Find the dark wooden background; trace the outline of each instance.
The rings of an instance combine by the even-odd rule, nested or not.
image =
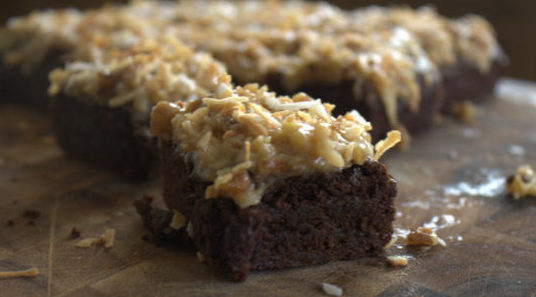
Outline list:
[[[361,0],[331,0],[331,2],[345,8],[353,8],[365,5],[376,4],[382,5],[397,4],[408,4],[414,7],[429,4],[435,5],[442,14],[453,17],[460,16],[467,13],[475,13],[483,15],[491,21],[495,26],[502,44],[511,58],[511,64],[509,75],[522,79],[536,80],[536,40],[535,36],[536,28],[536,1],[528,0],[451,0],[447,1],[431,0],[399,0],[383,1]],[[0,6],[0,19],[2,23],[11,16],[24,14],[36,8],[43,8],[73,6],[84,8],[99,6],[106,1],[100,0],[21,0],[14,1],[2,0]]]

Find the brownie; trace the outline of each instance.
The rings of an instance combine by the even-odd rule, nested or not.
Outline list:
[[[0,91],[2,94],[2,101],[21,104],[41,110],[48,110],[50,103],[50,99],[47,93],[49,82],[49,72],[63,64],[61,58],[63,51],[58,49],[47,54],[47,58],[44,59],[44,63],[40,65],[30,73],[23,73],[18,67],[12,67],[0,62]]]
[[[194,243],[209,264],[220,268],[229,273],[234,281],[244,281],[250,270],[278,269],[323,263],[339,260],[346,260],[379,255],[391,238],[394,213],[393,201],[397,191],[396,183],[387,172],[384,166],[376,161],[368,160],[362,166],[354,165],[341,171],[329,173],[315,173],[278,180],[266,189],[259,204],[242,209],[229,198],[204,199],[204,193],[208,184],[196,178],[191,165],[173,143],[163,142],[161,151],[164,198],[169,208],[179,210],[189,219],[192,226]]]
[[[113,108],[101,105],[90,99],[69,97],[63,93],[53,98],[52,109],[56,141],[67,154],[94,166],[109,169],[132,181],[138,181],[146,179],[153,173],[156,166],[156,140],[149,134],[149,114],[134,112],[130,106],[124,106]]]
[[[482,103],[492,98],[492,96],[497,81],[504,73],[508,63],[507,58],[503,56],[493,62],[488,72],[483,73],[473,66],[464,61],[458,61],[454,66],[448,67],[443,67],[442,71],[442,78],[445,91],[445,99],[442,108],[442,112],[449,113],[454,105],[459,102],[466,100],[476,103]]]

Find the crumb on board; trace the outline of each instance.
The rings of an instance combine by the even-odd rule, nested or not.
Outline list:
[[[335,285],[329,283],[323,282],[322,284],[322,288],[324,292],[328,295],[335,296],[342,296],[343,294],[343,289]]]
[[[522,165],[517,168],[515,175],[511,175],[506,179],[506,183],[508,191],[515,200],[526,197],[536,197],[536,174],[530,165]]]
[[[438,236],[435,231],[430,228],[424,227],[419,227],[410,231],[406,238],[408,246],[417,246],[421,245],[428,246],[435,246],[437,245],[446,246],[446,243],[440,238]]]
[[[39,218],[41,214],[38,211],[34,210],[28,209],[24,211],[23,216],[26,218],[31,219],[35,219]]]
[[[82,248],[88,248],[92,246],[94,244],[97,246],[104,246],[105,248],[109,248],[113,247],[114,244],[116,231],[112,228],[109,228],[105,230],[104,234],[102,234],[98,237],[91,237],[79,240],[75,245],[75,247]]]
[[[28,226],[34,226],[35,225],[35,221],[33,220],[29,220],[27,223]]]
[[[452,111],[454,116],[461,121],[467,124],[470,124],[475,122],[477,114],[476,113],[476,108],[474,104],[472,102],[468,101],[461,101],[463,102],[456,103],[453,107]]]
[[[39,272],[37,268],[30,268],[30,269],[18,271],[0,271],[0,279],[10,278],[25,277],[30,277],[38,275]]]
[[[90,247],[98,241],[98,238],[90,237],[91,238],[87,238],[79,240],[75,245],[75,247],[82,248],[88,248]]]
[[[390,267],[404,267],[408,265],[408,258],[403,256],[399,256],[395,255],[396,256],[389,256],[386,258],[387,264]]]
[[[81,236],[81,232],[76,227],[72,227],[70,234],[70,238],[75,239],[80,237]]]
[[[7,221],[7,226],[12,227],[16,224],[15,223],[13,219],[12,221],[11,219]]]

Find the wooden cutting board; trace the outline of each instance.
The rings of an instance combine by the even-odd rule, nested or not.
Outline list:
[[[193,251],[178,247],[158,247],[141,239],[145,232],[131,202],[147,193],[160,198],[158,183],[129,184],[108,173],[66,158],[54,143],[50,121],[44,114],[17,106],[5,105],[0,106],[0,271],[37,267],[40,272],[36,277],[0,280],[0,296],[309,296],[325,296],[319,285],[324,281],[343,287],[346,296],[536,296],[536,199],[514,200],[505,195],[503,179],[521,164],[536,164],[536,85],[505,79],[498,88],[498,99],[478,109],[477,121],[471,126],[447,120],[428,132],[412,140],[410,150],[389,152],[383,159],[399,183],[396,226],[399,233],[426,223],[438,229],[438,233],[447,243],[446,247],[406,249],[403,245],[394,245],[386,254],[410,256],[409,266],[402,268],[388,268],[382,259],[367,259],[285,270],[252,273],[245,283],[233,283],[219,273],[199,262]],[[97,237],[107,228],[115,228],[117,232],[115,246],[110,249],[95,246],[88,249],[75,248],[75,240],[69,238],[72,227],[80,229],[82,237]],[[38,210],[41,216],[33,219],[23,216],[26,210]]]

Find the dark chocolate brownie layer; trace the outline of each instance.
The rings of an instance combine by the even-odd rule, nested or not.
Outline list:
[[[23,74],[20,69],[14,67],[10,67],[0,62],[0,86],[1,100],[3,101],[27,105],[27,106],[44,110],[48,110],[51,101],[47,92],[49,85],[49,72],[62,65],[61,59],[62,51],[57,50],[52,53],[48,54],[43,64],[36,68],[31,74]]]
[[[495,61],[487,73],[483,73],[468,63],[460,61],[455,66],[442,69],[443,81],[445,92],[445,100],[442,108],[442,112],[448,113],[456,103],[466,100],[478,103],[484,102],[492,97],[495,85],[498,80],[504,73],[508,62],[506,57],[502,57]]]
[[[374,161],[368,161],[362,166],[354,166],[335,173],[317,173],[306,176],[292,177],[277,181],[267,188],[259,204],[241,210],[231,199],[204,199],[206,184],[193,175],[192,166],[185,162],[182,153],[169,143],[163,143],[161,151],[164,182],[164,198],[169,208],[178,210],[188,218],[193,228],[193,242],[209,264],[227,270],[235,281],[244,281],[250,270],[278,269],[379,255],[391,237],[394,214],[393,200],[397,191],[396,183],[386,171],[384,166]]]
[[[112,170],[132,181],[144,180],[153,172],[157,158],[156,149],[156,141],[149,133],[149,114],[140,115],[127,107],[112,108],[100,105],[90,99],[78,98],[71,98],[64,95],[59,95],[53,99],[52,108],[56,138],[58,143],[66,153],[89,164]]]

